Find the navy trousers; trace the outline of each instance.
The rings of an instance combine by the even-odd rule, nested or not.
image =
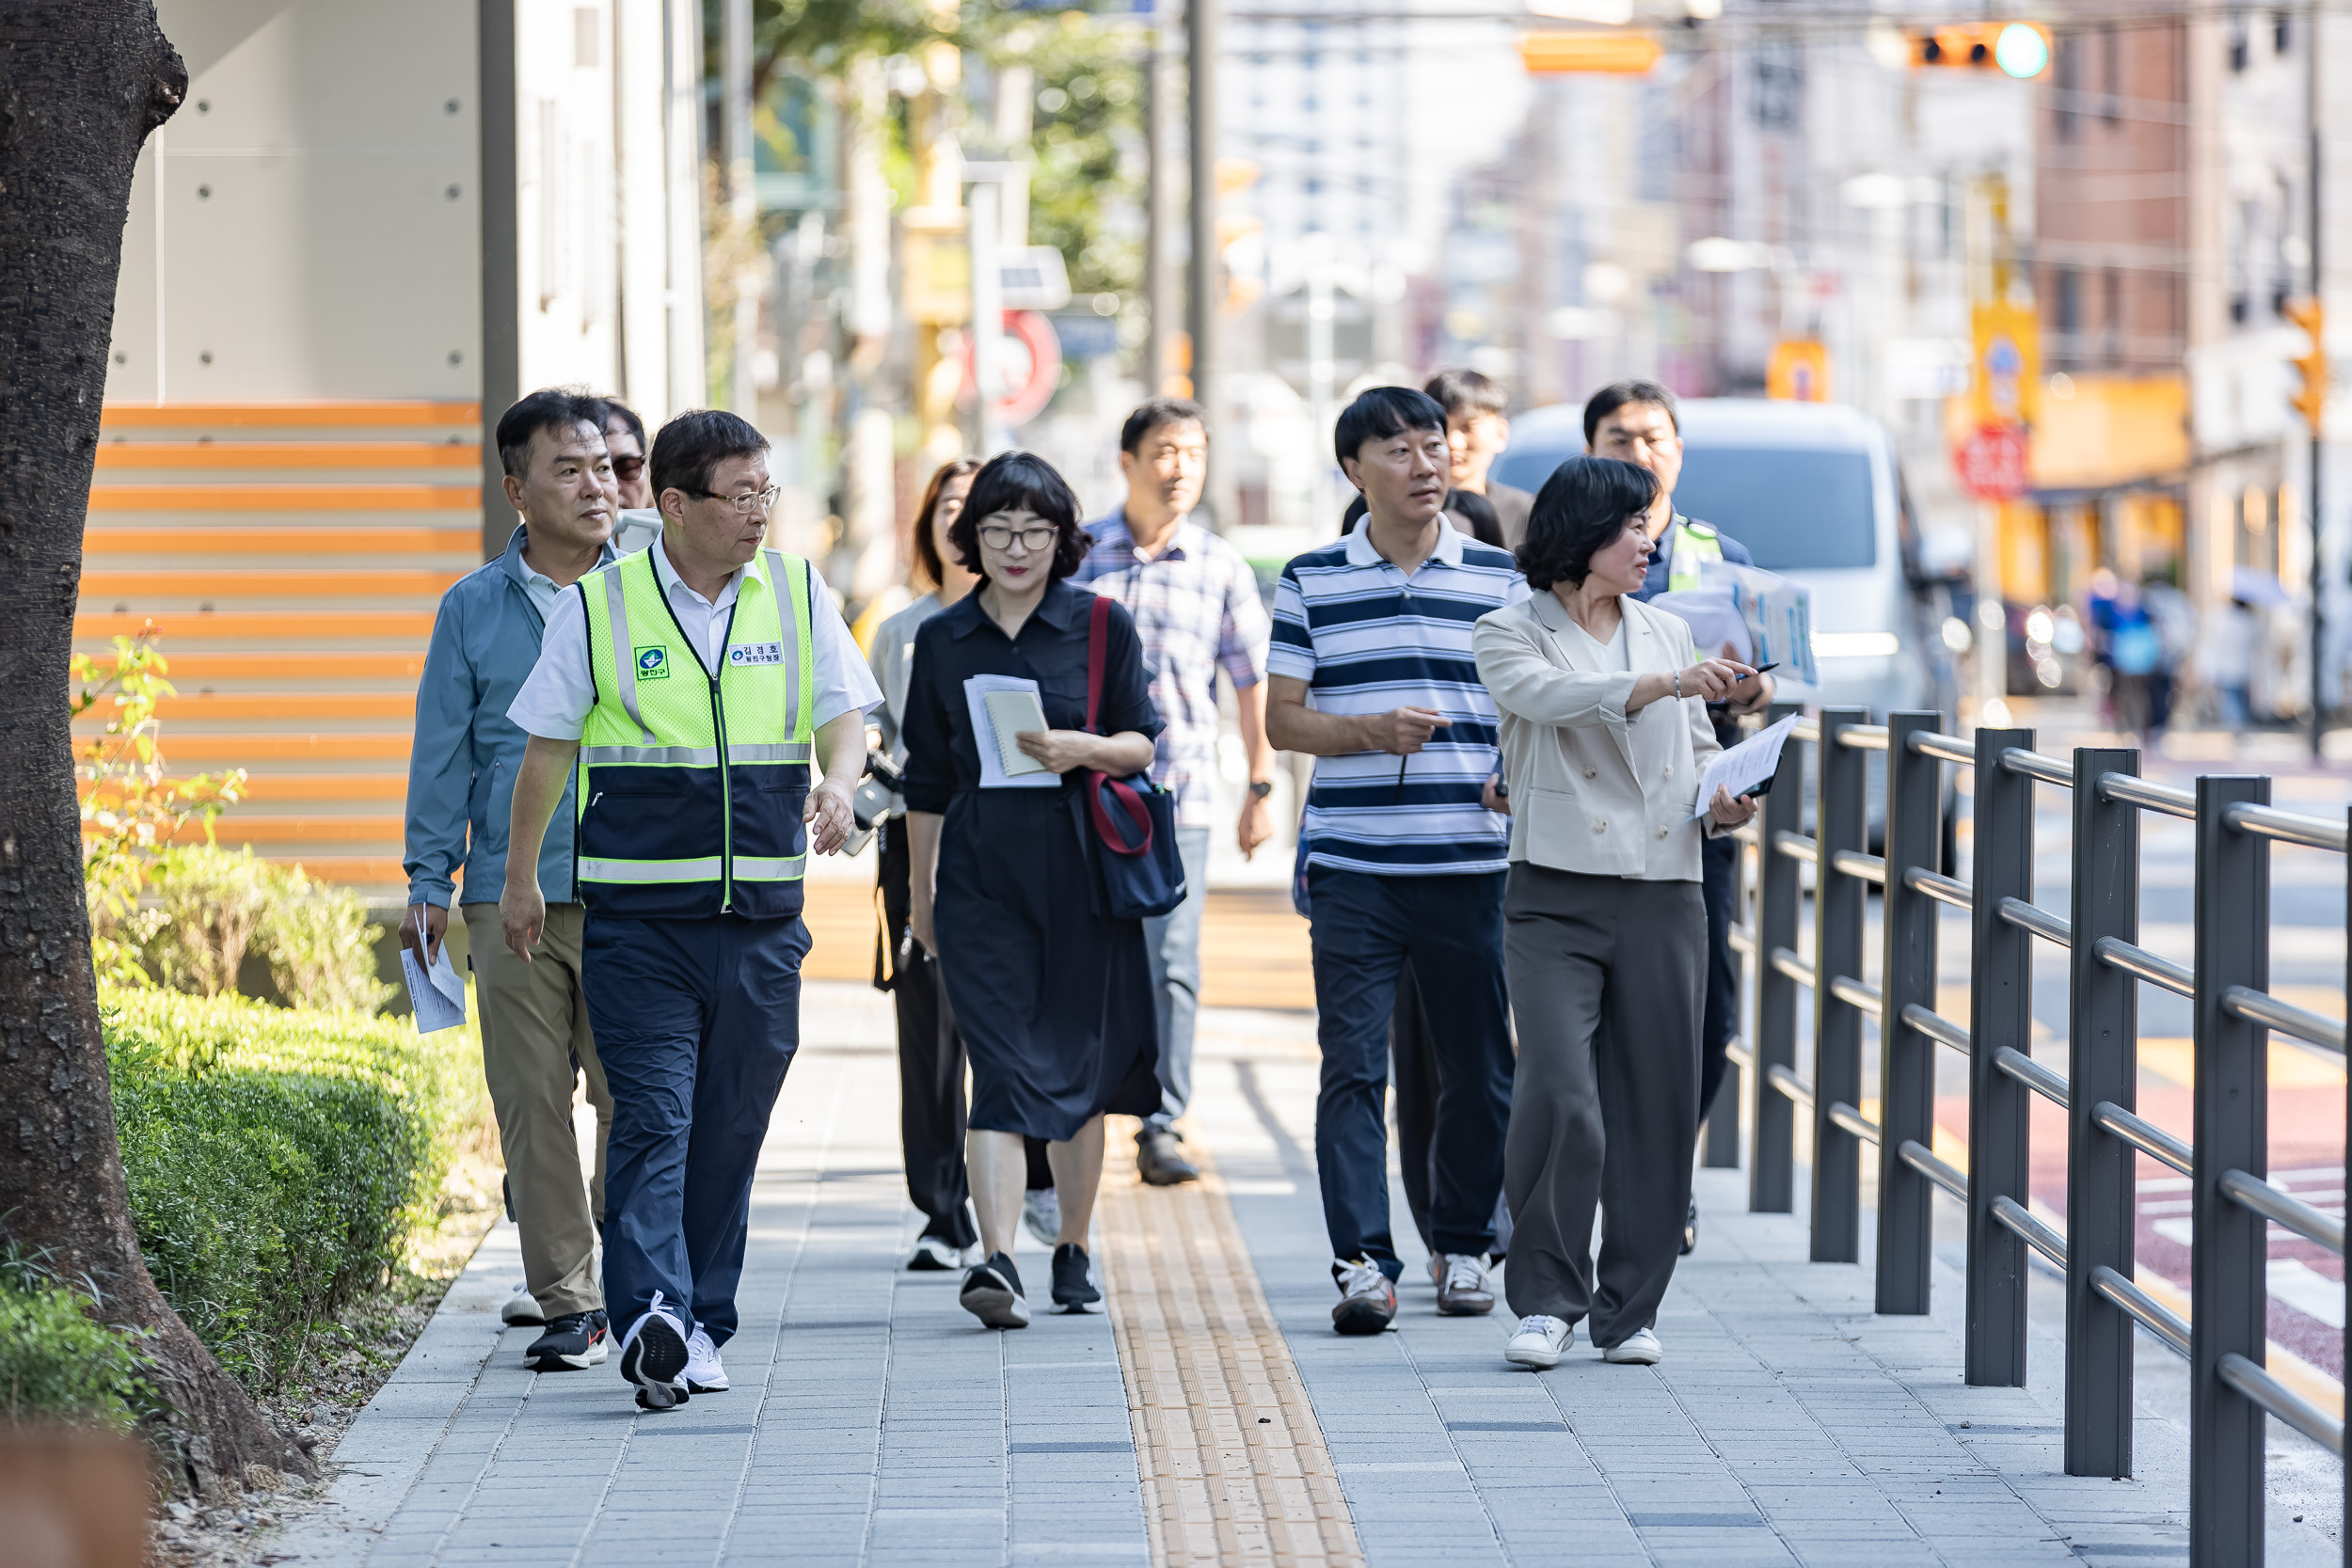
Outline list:
[[[583,987],[613,1103],[606,1187],[604,1291],[616,1338],[660,1296],[662,1304],[723,1344],[738,1329],[735,1293],[742,1272],[752,1182],[771,1111],[798,1045],[800,967],[810,942],[799,917],[755,921],[730,914],[703,919],[645,921],[602,917],[590,913],[583,941]]]
[[[1336,1259],[1374,1259],[1393,1278],[1402,1273],[1391,1235],[1387,1171],[1386,1108],[1391,1023],[1401,973],[1410,961],[1430,1025],[1437,1086],[1431,1150],[1430,1243],[1444,1253],[1484,1254],[1493,1249],[1514,1071],[1502,954],[1504,873],[1384,877],[1315,865],[1311,870],[1311,937],[1322,1065],[1316,1128],[1316,1150],[1327,1227]]]

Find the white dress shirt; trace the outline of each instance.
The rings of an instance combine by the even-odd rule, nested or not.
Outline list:
[[[580,740],[597,696],[588,659],[584,602],[580,592],[560,593],[548,621],[538,660],[508,710],[508,717],[528,734],[557,740]],[[851,711],[869,711],[882,702],[882,693],[815,564],[810,565],[816,728]],[[722,665],[731,614],[745,570],[766,574],[765,553],[729,576],[715,600],[707,599],[684,583],[668,558],[667,548],[658,543],[649,548],[659,585],[707,671]]]

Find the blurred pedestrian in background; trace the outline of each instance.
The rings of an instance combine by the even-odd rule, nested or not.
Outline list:
[[[1431,1222],[1438,1310],[1466,1316],[1492,1310],[1486,1259],[1493,1246],[1513,1057],[1501,958],[1506,823],[1489,808],[1496,712],[1470,657],[1470,628],[1478,616],[1526,594],[1508,555],[1468,539],[1442,520],[1449,464],[1444,410],[1422,392],[1382,387],[1363,393],[1340,415],[1334,439],[1342,467],[1369,502],[1362,529],[1289,562],[1276,591],[1268,716],[1275,745],[1318,758],[1303,832],[1322,1066],[1316,1125],[1317,1165],[1340,1300],[1332,1315],[1337,1333],[1377,1334],[1394,1319],[1400,1262],[1391,1235],[1387,1172],[1386,1108],[1391,1023],[1401,974],[1409,961],[1426,1000],[1438,1069]]]
[[[2243,732],[2252,721],[2251,689],[2265,641],[2263,623],[2254,607],[2244,598],[2235,596],[2206,617],[2196,657],[2198,673],[2214,696],[2219,721],[2233,733]]]
[[[1449,482],[1452,488],[1482,497],[1496,515],[1501,547],[1514,548],[1525,535],[1534,498],[1529,492],[1489,479],[1491,466],[1509,445],[1508,402],[1502,387],[1481,372],[1467,368],[1439,371],[1423,388],[1444,410],[1449,447]]]
[[[1239,550],[1192,519],[1206,476],[1210,442],[1201,407],[1188,399],[1154,398],[1131,412],[1121,431],[1120,463],[1128,492],[1120,507],[1086,527],[1091,548],[1072,580],[1123,605],[1135,622],[1152,674],[1152,695],[1163,723],[1151,770],[1152,782],[1177,796],[1178,839],[1187,888],[1177,910],[1145,922],[1145,940],[1158,1000],[1160,1105],[1136,1133],[1138,1174],[1151,1185],[1169,1185],[1199,1177],[1173,1125],[1188,1102],[1200,970],[1199,942],[1205,905],[1220,730],[1216,681],[1221,670],[1233,693],[1248,782],[1237,813],[1236,842],[1246,859],[1269,838],[1275,752],[1266,738],[1264,673],[1269,628],[1253,571]]]
[[[913,941],[909,927],[909,837],[901,795],[877,828],[877,858],[882,921],[876,958],[876,985],[893,995],[898,1035],[903,1160],[910,1198],[926,1221],[907,1267],[915,1270],[951,1270],[977,1261],[964,1161],[965,1117],[964,1049],[940,984],[934,956]],[[942,466],[929,480],[911,531],[917,577],[930,590],[883,622],[874,634],[867,657],[884,700],[877,717],[883,749],[895,768],[903,771],[908,754],[901,735],[916,633],[930,617],[961,601],[978,583],[946,538],[980,466],[978,459],[962,455]]]
[[[1101,1309],[1086,1243],[1102,1170],[1105,1112],[1148,1117],[1163,1104],[1155,1069],[1157,1018],[1142,922],[1105,914],[1083,786],[1089,770],[1126,776],[1150,768],[1159,729],[1139,638],[1125,610],[1110,605],[1096,734],[1087,732],[1090,618],[1096,596],[1067,582],[1089,548],[1070,487],[1041,458],[1011,451],[980,468],[947,543],[982,582],[919,628],[900,734],[908,754],[904,791],[911,845],[910,924],[915,940],[934,956],[973,1069],[966,1164],[985,1259],[966,1274],[961,1303],[992,1328],[1025,1327],[1031,1313],[1011,1255],[1025,1182],[1024,1134],[1046,1139],[1060,1208],[1050,1293],[1057,1311]],[[1061,777],[1058,787],[982,787],[982,747],[996,750],[993,735],[977,733],[965,682],[986,674],[1035,681],[1048,728],[1017,735],[1018,750]]]
[[[1505,1290],[1521,1322],[1505,1359],[1538,1368],[1553,1366],[1588,1313],[1593,1340],[1608,1361],[1655,1364],[1662,1354],[1652,1325],[1677,1257],[1695,1148],[1708,936],[1695,802],[1701,771],[1720,750],[1702,704],[1729,696],[1747,665],[1697,655],[1686,622],[1636,601],[1651,549],[1645,518],[1663,490],[1655,475],[1631,464],[1585,456],[1564,463],[1540,492],[1518,559],[1534,595],[1481,618],[1474,632],[1477,667],[1498,707],[1511,804],[1506,954],[1519,1046],[1507,1143],[1506,1196],[1515,1226]],[[1719,789],[1705,806],[1710,835],[1742,825],[1756,809]],[[1597,1279],[1589,1246],[1597,1204],[1607,1212]]]

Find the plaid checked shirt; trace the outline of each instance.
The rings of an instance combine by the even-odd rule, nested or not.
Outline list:
[[[1139,555],[1121,508],[1086,526],[1094,546],[1071,580],[1122,603],[1136,621],[1146,657],[1152,666],[1152,694],[1166,727],[1158,737],[1152,779],[1176,794],[1181,827],[1211,827],[1219,728],[1215,686],[1219,668],[1236,689],[1257,685],[1264,679],[1270,626],[1251,567],[1236,548],[1188,519],[1179,522],[1167,546],[1153,559]]]

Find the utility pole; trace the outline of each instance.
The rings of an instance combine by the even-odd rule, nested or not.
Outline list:
[[[976,452],[986,459],[1006,450],[1007,440],[995,414],[995,405],[1004,393],[998,351],[1003,319],[1000,224],[1005,182],[1011,170],[1005,163],[966,161],[961,171],[970,186],[969,216],[971,314],[970,337],[976,422]]]
[[[1216,228],[1216,101],[1217,0],[1188,0],[1187,19],[1190,217],[1191,243],[1188,321],[1193,394],[1205,410],[1212,436],[1224,435],[1216,380],[1221,367],[1216,339],[1221,298]],[[1227,531],[1235,521],[1224,500],[1232,485],[1219,481],[1232,465],[1213,463],[1210,475],[1211,510],[1217,532]]]
[[[756,201],[754,176],[751,83],[753,65],[752,0],[725,0],[723,26],[722,136],[728,194],[730,240],[739,247],[747,244],[756,226]],[[748,419],[756,411],[756,391],[753,364],[759,302],[757,274],[747,265],[734,278],[732,364],[727,401],[730,410]]]
[[[2314,760],[2322,755],[2326,723],[2324,655],[2326,644],[2323,482],[2327,393],[2324,379],[2327,357],[2321,328],[2314,326],[2312,353],[2324,374],[2310,426],[2307,513],[2311,538],[2309,590],[2311,594],[2309,747]],[[2326,303],[2323,263],[2323,154],[2321,28],[2323,10],[2314,5],[2306,23],[2309,244],[2311,290],[2315,324],[2324,320]]]
[[[1180,315],[1173,268],[1169,267],[1168,220],[1172,187],[1173,150],[1169,131],[1172,94],[1166,33],[1169,0],[1157,0],[1146,37],[1144,112],[1146,117],[1147,192],[1144,308],[1149,325],[1140,366],[1147,398],[1162,394],[1169,371],[1168,338]]]

